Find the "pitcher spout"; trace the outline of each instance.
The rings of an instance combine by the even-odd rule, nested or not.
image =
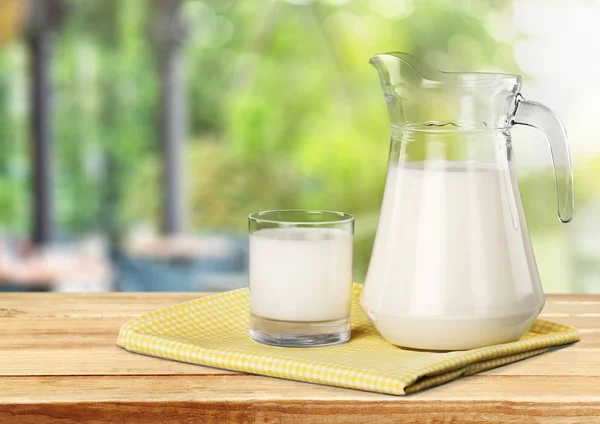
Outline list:
[[[382,86],[386,88],[401,85],[426,86],[435,86],[444,82],[448,74],[440,71],[426,64],[411,54],[398,52],[377,54],[370,59],[369,63],[376,68],[379,74]]]
[[[449,123],[466,128],[502,128],[508,126],[515,110],[516,96],[520,89],[521,81],[520,76],[505,74],[443,72],[427,64],[410,54],[399,52],[376,54],[368,62],[377,69],[393,127],[408,124],[446,125]]]

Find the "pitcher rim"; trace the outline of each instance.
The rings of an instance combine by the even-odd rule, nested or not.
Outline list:
[[[509,82],[513,85],[519,86],[522,79],[521,75],[497,72],[459,72],[443,71],[433,67],[427,63],[422,61],[412,54],[403,52],[384,52],[372,56],[369,60],[369,64],[377,68],[383,57],[392,57],[403,62],[423,77],[424,80],[433,85],[441,85],[462,87],[483,86],[494,86],[503,85]],[[437,72],[445,76],[453,77],[453,80],[439,81],[433,80],[428,78],[416,69],[413,63],[420,63]]]

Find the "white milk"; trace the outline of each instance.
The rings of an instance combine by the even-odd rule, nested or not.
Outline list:
[[[342,230],[322,228],[261,229],[250,236],[250,300],[251,312],[256,316],[276,320],[302,322],[329,321],[344,318],[349,315],[352,279],[353,236]]]
[[[377,235],[361,302],[381,335],[392,343],[408,347],[445,350],[464,349],[515,340],[527,330],[542,308],[544,299],[525,223],[516,180],[511,180],[508,170],[476,162],[442,162],[437,163],[413,163],[404,167],[390,166]]]

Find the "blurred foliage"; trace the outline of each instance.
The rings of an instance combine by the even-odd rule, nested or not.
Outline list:
[[[188,24],[187,34],[173,34],[181,38],[185,59],[190,139],[185,149],[190,223],[197,230],[218,229],[245,231],[247,214],[255,210],[279,208],[320,208],[346,211],[357,216],[356,278],[361,281],[369,257],[381,201],[389,146],[389,123],[376,72],[366,63],[373,54],[388,51],[409,51],[440,68],[450,70],[495,70],[518,72],[512,58],[512,46],[491,37],[482,18],[492,12],[501,14],[511,3],[499,0],[307,1],[186,1],[180,12]],[[159,188],[160,163],[157,132],[158,87],[157,66],[160,59],[149,26],[152,3],[145,0],[66,0],[66,17],[56,37],[56,57],[52,71],[54,90],[54,131],[57,147],[59,217],[62,231],[70,234],[97,228],[118,234],[133,223],[142,221],[158,225],[161,199]],[[22,39],[0,52],[0,161],[0,219],[4,228],[23,230],[27,225],[27,124],[26,47]],[[522,183],[527,195],[541,195],[535,177]],[[527,211],[533,226],[544,221]]]
[[[24,22],[27,10],[27,0],[2,0],[0,3],[0,47],[12,41],[19,33]]]

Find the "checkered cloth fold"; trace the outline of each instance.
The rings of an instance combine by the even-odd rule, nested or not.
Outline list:
[[[471,350],[441,353],[404,350],[384,341],[370,323],[359,303],[362,285],[355,285],[353,289],[352,320],[353,335],[348,343],[333,346],[305,349],[266,346],[253,341],[248,335],[249,297],[247,288],[205,297],[169,307],[132,319],[121,327],[117,345],[131,352],[157,357],[225,369],[307,382],[350,388],[396,395],[403,395],[451,381],[460,377],[477,373],[543,353],[553,346],[579,341],[578,331],[572,327],[538,319],[532,327],[519,341]]]

